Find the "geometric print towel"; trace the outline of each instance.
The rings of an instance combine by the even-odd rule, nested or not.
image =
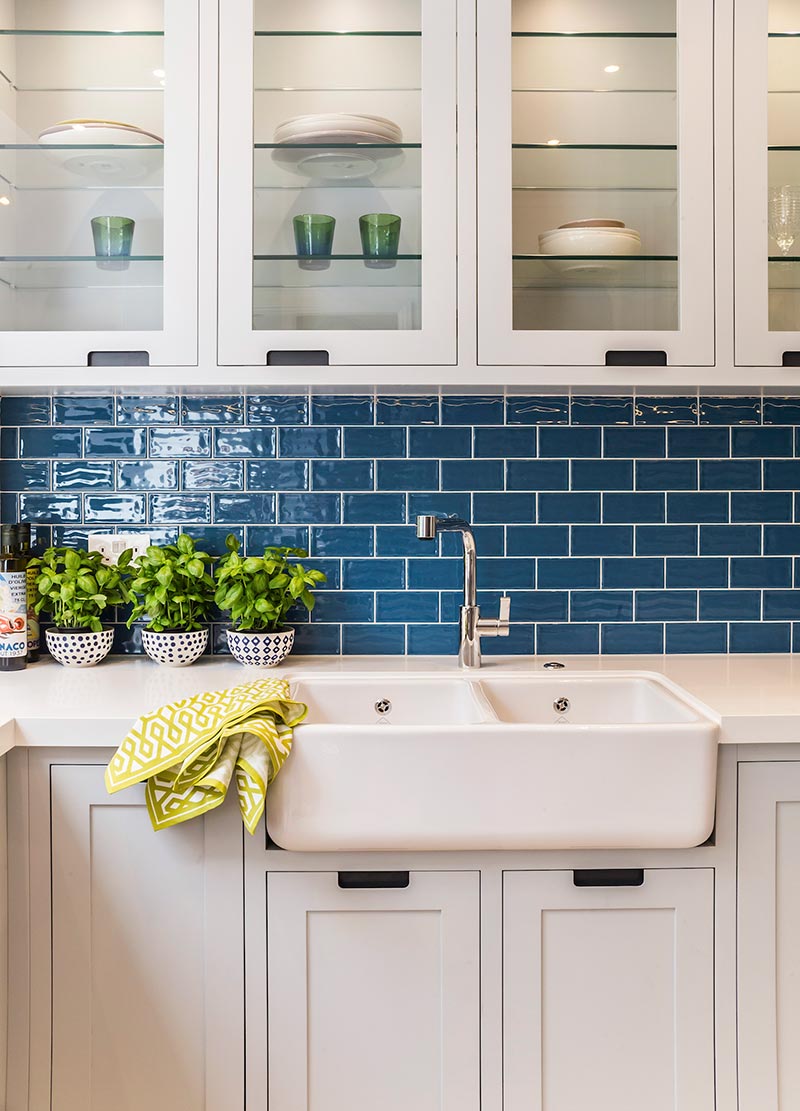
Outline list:
[[[262,679],[226,690],[199,694],[164,706],[139,718],[109,763],[104,777],[109,794],[146,780],[146,804],[155,831],[172,826],[209,811],[221,804],[234,777],[245,828],[253,835],[264,811],[268,786],[290,753],[293,727],[306,717],[307,706],[290,698],[287,680]]]

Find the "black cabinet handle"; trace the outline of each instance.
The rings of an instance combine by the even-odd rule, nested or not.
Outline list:
[[[611,868],[609,869],[577,869],[573,871],[573,884],[577,887],[638,887],[644,885],[644,869],[635,869]]]
[[[605,366],[667,366],[667,355],[665,351],[651,350],[617,350],[606,352]]]
[[[150,366],[149,352],[145,351],[97,351],[88,353],[87,365],[91,367],[121,367]]]
[[[785,367],[796,367],[800,366],[800,351],[784,351],[782,358],[782,365]]]
[[[309,350],[305,351],[289,350],[275,350],[267,352],[266,365],[271,366],[330,366],[329,352],[322,350]]]
[[[339,871],[338,876],[338,886],[344,890],[393,889],[404,889],[409,887],[410,875],[408,871]]]

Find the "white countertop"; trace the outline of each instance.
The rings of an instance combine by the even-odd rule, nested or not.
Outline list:
[[[112,657],[92,669],[67,669],[47,658],[21,672],[0,676],[0,755],[16,746],[69,746],[116,747],[139,714],[203,690],[223,689],[267,674],[288,679],[313,676],[400,675],[541,675],[546,657],[490,657],[479,672],[461,672],[454,657],[353,657],[298,657],[273,672],[252,671],[228,659],[208,659],[184,669],[163,668],[146,658]],[[704,704],[721,723],[720,743],[800,743],[800,656],[784,655],[742,655],[559,657],[569,672],[650,672],[665,676]]]

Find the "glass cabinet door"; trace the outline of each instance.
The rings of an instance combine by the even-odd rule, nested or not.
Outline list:
[[[152,365],[196,363],[198,55],[198,6],[182,0],[6,0],[0,16],[0,362],[5,365],[65,366],[107,362],[101,352],[144,352]]]
[[[220,136],[220,361],[230,365],[290,361],[329,361],[331,365],[447,363],[455,362],[456,163],[455,100],[456,0],[241,0],[227,0],[221,5]]]
[[[713,2],[704,0],[478,0],[479,139],[479,350],[481,363],[550,365],[655,362],[699,366],[714,362],[713,185]]]
[[[746,0],[735,5],[735,82],[736,230],[736,362],[741,365],[766,366],[800,366],[800,0]]]

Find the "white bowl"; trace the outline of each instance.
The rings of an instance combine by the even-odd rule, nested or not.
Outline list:
[[[559,255],[633,255],[641,253],[641,239],[639,233],[630,229],[598,228],[582,228],[578,229],[557,229],[539,236],[540,253],[544,254]]]

